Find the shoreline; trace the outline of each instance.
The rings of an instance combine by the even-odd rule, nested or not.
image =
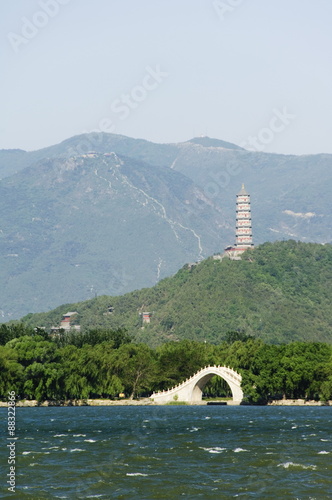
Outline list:
[[[31,400],[17,401],[15,407],[61,407],[102,406],[164,406],[166,405],[159,404],[147,398],[143,398],[139,400],[132,400],[126,399],[120,400],[98,399],[75,400],[57,401],[47,401],[39,402],[36,400]],[[282,400],[274,400],[269,402],[265,405],[245,405],[248,406],[303,406],[307,407],[318,406],[332,406],[332,400],[327,402],[310,400],[306,401],[302,399],[284,399]],[[184,403],[188,406],[206,406],[208,401],[203,401],[191,403]],[[0,408],[4,408],[8,406],[7,402],[0,402]],[[225,401],[227,406],[233,406],[232,401]],[[177,405],[181,405],[180,401]],[[218,402],[222,402],[219,399]]]

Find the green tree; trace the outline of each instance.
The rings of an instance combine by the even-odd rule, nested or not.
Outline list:
[[[84,356],[81,356],[80,350],[74,346],[69,345],[59,350],[62,361],[63,373],[63,378],[64,382],[63,387],[63,394],[65,398],[72,399],[85,399],[89,397],[92,388],[82,370]]]
[[[7,347],[0,346],[0,398],[7,400],[7,392],[14,390],[18,394],[20,393],[23,376],[23,368],[18,362],[18,357],[16,352],[11,349]]]
[[[158,347],[156,351],[158,359],[158,371],[159,375],[158,386],[159,389],[166,389],[171,386],[175,385],[191,376],[204,366],[214,363],[213,347],[208,344],[188,340],[184,340],[180,342],[170,342]]]
[[[0,345],[4,345],[11,340],[17,338],[24,336],[32,336],[36,334],[41,335],[44,339],[46,334],[43,330],[39,328],[35,329],[22,323],[15,323],[11,324],[0,324]]]
[[[118,375],[125,388],[125,391],[129,394],[131,399],[146,391],[151,392],[152,386],[156,373],[156,361],[154,351],[144,344],[127,344],[122,346],[116,351],[115,368]]]

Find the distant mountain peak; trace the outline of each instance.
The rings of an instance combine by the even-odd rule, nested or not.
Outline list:
[[[209,136],[199,136],[201,137],[196,137],[186,142],[200,145],[204,147],[216,147],[220,148],[229,149],[243,150],[243,148],[232,143],[217,139],[208,137]]]

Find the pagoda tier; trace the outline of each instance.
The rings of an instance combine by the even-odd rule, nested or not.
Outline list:
[[[244,185],[243,183],[240,192],[236,196],[236,222],[235,245],[226,247],[224,255],[233,260],[241,260],[241,254],[253,246],[252,230],[251,219],[250,196],[245,189]]]
[[[235,243],[234,248],[240,250],[250,248],[253,246],[252,237],[251,214],[250,203],[250,195],[246,191],[243,184],[241,190],[237,195],[236,200],[236,232]]]

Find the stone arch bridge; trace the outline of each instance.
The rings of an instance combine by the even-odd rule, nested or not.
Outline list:
[[[235,405],[241,403],[243,398],[243,392],[241,388],[242,376],[232,369],[228,367],[219,366],[213,365],[215,366],[208,366],[200,370],[187,380],[168,390],[151,394],[151,398],[155,403],[164,404],[177,400],[192,403],[196,403],[202,400],[203,388],[214,375],[219,376],[227,382],[232,392],[233,401],[229,403]]]

